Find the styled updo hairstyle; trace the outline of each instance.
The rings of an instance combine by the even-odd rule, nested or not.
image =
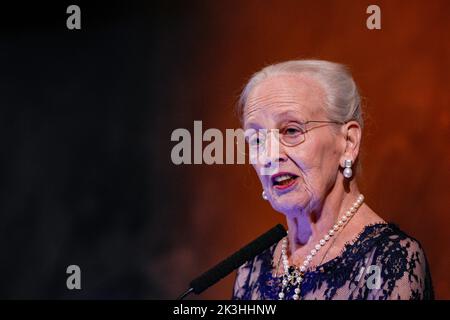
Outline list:
[[[363,121],[361,105],[361,99],[356,85],[351,75],[348,70],[344,65],[322,60],[293,60],[267,66],[253,75],[245,86],[240,96],[238,107],[239,116],[242,120],[242,116],[248,96],[252,89],[265,79],[272,76],[287,74],[307,75],[317,80],[326,93],[326,99],[325,110],[328,114],[329,120],[343,122],[355,120],[363,127]]]
[[[360,93],[347,67],[341,64],[322,60],[292,60],[267,66],[253,75],[243,89],[238,101],[237,110],[241,122],[243,122],[243,115],[249,94],[256,86],[264,80],[270,77],[280,75],[306,75],[317,81],[322,87],[325,93],[324,111],[330,121],[346,122],[353,120],[358,122],[362,129],[364,125]],[[358,160],[358,171],[362,170]]]

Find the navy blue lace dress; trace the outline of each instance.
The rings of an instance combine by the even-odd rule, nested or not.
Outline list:
[[[301,294],[300,299],[336,300],[373,299],[379,300],[396,299],[434,299],[433,287],[426,257],[419,242],[405,234],[394,224],[382,223],[366,226],[354,241],[347,244],[339,256],[306,272],[301,287]],[[232,298],[236,300],[276,300],[280,291],[282,277],[273,275],[274,270],[273,257],[276,244],[239,268],[236,277]],[[294,287],[290,286],[285,295],[292,299]]]

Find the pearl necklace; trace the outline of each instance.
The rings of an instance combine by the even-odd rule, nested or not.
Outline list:
[[[351,207],[341,218],[315,246],[307,256],[300,268],[294,266],[295,268],[292,274],[289,271],[289,266],[287,254],[287,237],[283,238],[281,253],[284,270],[281,292],[278,294],[279,300],[283,300],[285,297],[285,291],[289,284],[295,286],[293,298],[295,300],[299,300],[301,289],[301,282],[303,281],[306,270],[313,258],[332,236],[334,236],[336,232],[347,224],[362,204],[364,200],[364,197],[361,193],[358,198]]]

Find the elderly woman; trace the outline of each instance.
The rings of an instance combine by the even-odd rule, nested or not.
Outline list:
[[[288,228],[288,236],[238,269],[233,295],[233,299],[279,299],[283,300],[318,299],[433,299],[433,291],[427,260],[419,242],[405,234],[396,226],[386,222],[368,206],[358,187],[355,177],[357,173],[363,125],[360,97],[354,81],[344,66],[331,62],[316,60],[297,60],[268,66],[253,76],[243,90],[239,104],[244,130],[256,132],[247,139],[251,146],[263,147],[272,131],[276,132],[279,140],[279,152],[265,155],[263,160],[254,164],[263,189],[262,197],[269,202],[275,210],[285,215]],[[264,174],[263,168],[272,168],[275,164],[278,170],[273,174]]]

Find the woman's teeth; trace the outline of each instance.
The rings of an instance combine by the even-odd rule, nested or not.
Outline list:
[[[297,177],[287,174],[283,175],[281,175],[274,178],[274,184],[277,185],[284,185],[289,184],[292,180],[296,178]]]

